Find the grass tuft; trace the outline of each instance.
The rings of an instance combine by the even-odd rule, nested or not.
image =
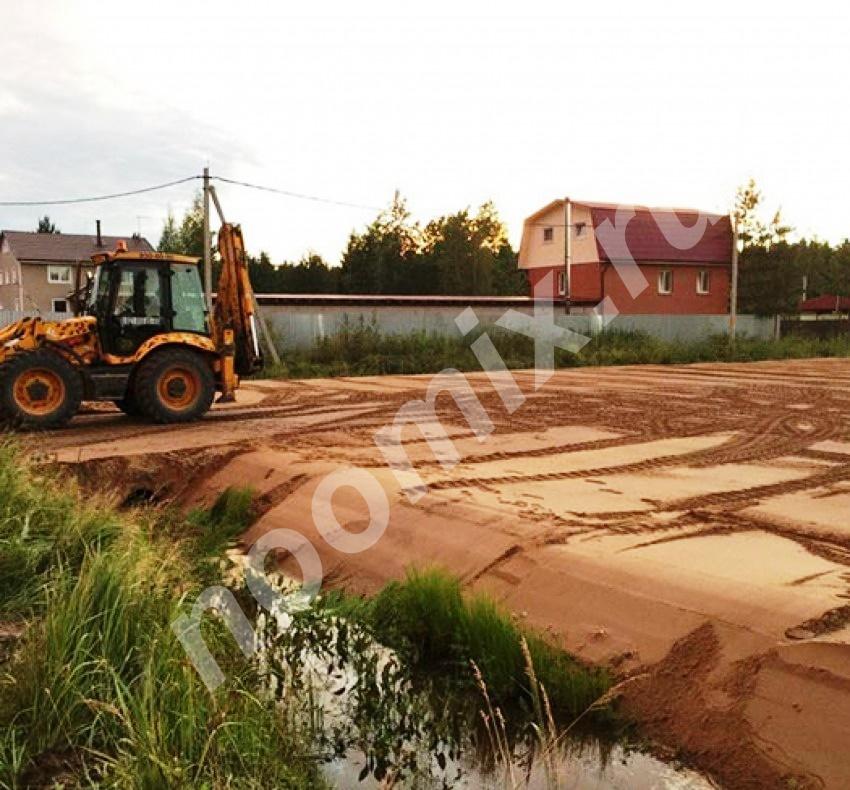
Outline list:
[[[42,471],[36,474],[21,459],[21,452],[13,441],[0,442],[0,619],[15,619],[43,611],[46,601],[46,591],[53,574],[61,568],[63,573],[77,573],[90,549],[108,546],[122,532],[123,519],[99,497],[83,498],[75,485],[69,480],[58,481],[55,475]]]
[[[204,519],[208,529],[199,543],[187,528],[187,537],[175,539],[174,533],[133,517],[90,506],[67,482],[36,474],[13,448],[1,448],[0,459],[0,511],[3,515],[0,567],[6,567],[21,553],[38,569],[39,581],[23,596],[6,594],[2,601],[18,613],[30,612],[29,626],[3,671],[0,689],[0,787],[49,786],[56,782],[126,788],[199,787],[217,788],[312,787],[322,784],[306,739],[286,711],[253,691],[262,686],[226,631],[215,619],[205,624],[205,638],[229,679],[211,696],[170,627],[202,582],[197,567],[206,560],[198,546],[215,551],[242,526],[250,511],[250,494],[242,489],[226,492]]]
[[[522,696],[531,704],[537,691],[528,683],[527,660],[522,648],[525,640],[539,682],[545,688],[554,709],[565,715],[574,716],[584,711],[607,690],[611,682],[605,672],[583,666],[568,655],[534,634],[524,632],[512,617],[485,595],[464,596],[458,579],[439,569],[429,569],[424,571],[410,570],[404,581],[391,583],[384,587],[369,606],[366,617],[380,640],[401,653],[416,666],[437,671],[450,668],[466,673],[471,661],[478,667],[496,704],[504,705]]]
[[[197,551],[204,556],[216,558],[243,532],[250,526],[254,519],[254,490],[249,487],[234,487],[230,486],[220,493],[211,508],[192,510],[187,517],[188,522],[195,527],[198,533]]]

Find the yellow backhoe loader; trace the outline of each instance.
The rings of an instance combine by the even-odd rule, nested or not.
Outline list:
[[[0,330],[0,423],[31,428],[55,428],[65,425],[78,410],[83,400],[113,401],[123,412],[165,424],[195,420],[209,410],[217,390],[223,400],[232,400],[241,378],[262,366],[252,292],[240,226],[224,222],[219,233],[218,246],[222,266],[214,308],[208,312],[197,259],[168,253],[129,252],[119,241],[119,250],[92,256],[96,272],[76,294],[79,316],[61,321],[46,321],[38,317],[24,318]]]

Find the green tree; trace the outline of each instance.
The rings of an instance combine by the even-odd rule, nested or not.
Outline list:
[[[486,202],[473,216],[468,209],[434,220],[425,227],[422,254],[423,262],[437,287],[431,293],[479,295],[526,293],[527,287],[516,274],[516,260],[507,238],[507,231],[492,202]]]
[[[192,204],[185,213],[178,226],[170,210],[164,224],[158,247],[160,251],[182,254],[199,258],[203,258],[203,199],[202,194],[199,190],[194,196]]]
[[[850,240],[845,239],[838,247],[834,248],[830,263],[829,271],[826,278],[828,293],[844,296],[850,296]]]
[[[397,191],[389,208],[381,213],[362,233],[352,232],[342,258],[340,276],[340,286],[345,293],[385,294],[409,292],[409,271],[418,252],[420,233],[418,225],[410,221],[410,214],[403,199]]]
[[[756,245],[744,248],[741,254],[739,276],[739,312],[767,316],[796,313],[802,293],[802,279],[798,268],[795,264],[796,247],[785,242],[779,242],[770,246]]]
[[[164,223],[157,249],[161,252],[177,252],[180,248],[182,243],[179,237],[179,231],[172,211],[169,209],[167,217]]]
[[[776,210],[768,221],[763,218],[763,194],[752,178],[737,190],[734,211],[741,248],[739,262],[739,293],[738,308],[741,312],[762,315],[784,314],[796,311],[802,294],[802,266],[797,245],[789,245],[786,240],[792,229],[782,221],[780,210]]]
[[[309,252],[296,264],[284,264],[284,292],[299,293],[331,293],[339,289],[339,268],[332,269],[316,252]]]
[[[282,292],[279,283],[278,268],[272,264],[269,255],[265,252],[261,252],[258,258],[248,257],[248,266],[249,276],[252,286],[257,293],[271,293]]]
[[[495,295],[510,296],[525,296],[529,294],[530,288],[526,272],[518,268],[518,255],[508,242],[499,250],[494,261],[493,283]]]
[[[267,253],[261,252],[259,258],[249,258],[249,274],[254,289],[259,293],[333,293],[339,291],[339,267],[332,268],[316,253],[308,253],[296,264],[285,262],[278,265],[272,264]]]
[[[736,193],[734,215],[737,222],[739,240],[744,247],[753,246],[768,246],[773,243],[784,241],[793,229],[785,224],[781,216],[781,210],[777,209],[770,220],[766,221],[762,218],[763,210],[763,196],[754,179],[750,178],[747,183],[739,187]]]
[[[37,233],[44,234],[59,234],[61,232],[51,220],[49,216],[46,215],[38,220]]]

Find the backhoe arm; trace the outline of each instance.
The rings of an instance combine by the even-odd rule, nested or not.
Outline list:
[[[231,399],[238,382],[237,376],[248,375],[262,366],[262,356],[259,347],[256,318],[254,311],[255,300],[250,282],[244,244],[240,226],[225,222],[219,231],[218,248],[222,264],[211,323],[212,337],[222,360],[222,399]]]

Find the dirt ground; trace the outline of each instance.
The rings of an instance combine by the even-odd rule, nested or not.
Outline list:
[[[260,517],[245,539],[249,543],[271,528],[292,528],[309,537],[321,555],[326,583],[369,594],[411,565],[442,565],[462,577],[469,588],[489,591],[529,625],[589,662],[607,664],[623,679],[623,705],[659,740],[730,787],[847,787],[850,783],[850,401],[850,360],[803,360],[748,364],[624,367],[560,371],[536,393],[531,370],[514,374],[528,400],[510,416],[484,374],[466,375],[496,427],[490,438],[478,442],[448,393],[438,398],[438,418],[452,436],[461,459],[451,470],[438,463],[418,429],[407,426],[404,445],[429,491],[416,505],[408,502],[374,442],[375,431],[389,424],[403,403],[422,396],[430,376],[247,383],[236,404],[217,408],[200,423],[176,428],[146,425],[101,408],[79,416],[69,429],[39,439],[39,452],[75,467],[87,483],[113,485],[120,497],[173,498],[188,506],[208,502],[227,485],[250,485],[258,490]],[[327,472],[350,466],[368,469],[381,482],[391,502],[390,528],[369,551],[345,555],[327,545],[312,524],[312,493]],[[364,501],[350,487],[334,495],[335,514],[344,529],[362,531],[368,518]]]

